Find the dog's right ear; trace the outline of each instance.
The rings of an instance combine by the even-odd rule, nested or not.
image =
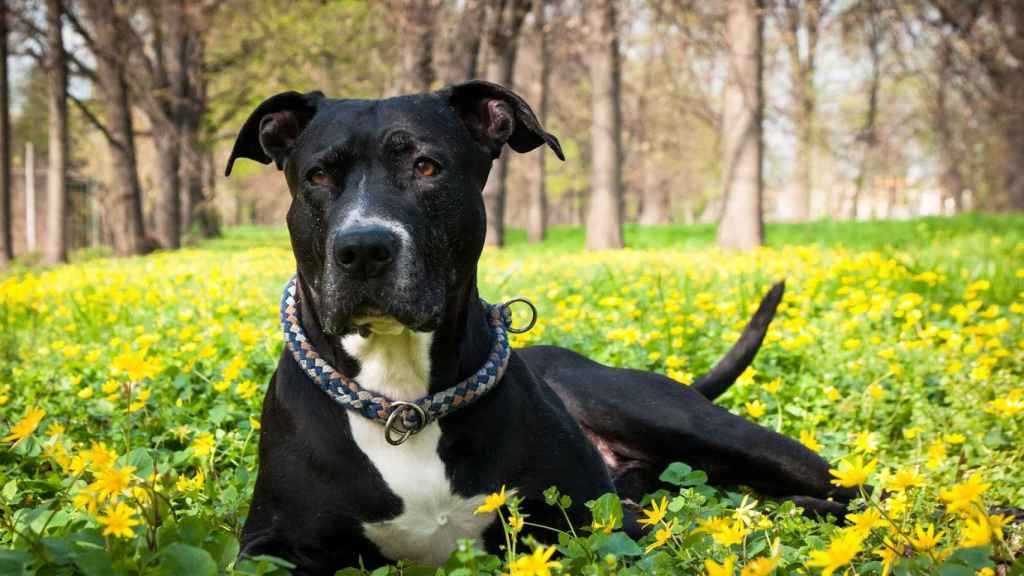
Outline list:
[[[299,136],[315,115],[319,105],[324,98],[323,92],[315,91],[304,94],[291,91],[275,95],[261,103],[250,115],[239,132],[225,170],[225,175],[229,177],[236,158],[246,158],[265,164],[270,163],[272,159],[279,170],[283,168],[284,161]]]

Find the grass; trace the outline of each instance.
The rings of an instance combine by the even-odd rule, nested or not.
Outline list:
[[[806,443],[848,474],[863,472],[871,484],[889,489],[890,498],[867,497],[858,505],[865,511],[851,528],[804,519],[789,505],[766,501],[739,487],[717,490],[706,485],[700,472],[676,465],[666,475],[679,489],[652,495],[669,506],[642,541],[634,542],[616,530],[622,505],[611,495],[592,504],[596,523],[560,540],[556,551],[522,541],[507,522],[515,547],[494,558],[468,545],[455,553],[445,569],[452,573],[523,573],[534,557],[560,563],[563,573],[681,573],[750,574],[825,573],[971,574],[1000,566],[1021,570],[1022,531],[986,514],[988,504],[1024,505],[1022,428],[1024,424],[1024,217],[973,214],[950,219],[768,226],[768,247],[749,254],[724,253],[713,247],[714,229],[706,226],[627,227],[628,251],[583,253],[583,230],[556,227],[544,244],[530,245],[513,229],[506,249],[485,251],[480,268],[481,292],[492,301],[525,294],[541,310],[538,327],[514,340],[516,346],[540,342],[569,346],[603,362],[663,372],[684,384],[707,368],[727,349],[770,282],[785,277],[788,293],[756,363],[719,403]],[[0,462],[0,573],[271,573],[281,565],[268,557],[232,564],[252,488],[260,397],[281,348],[276,319],[278,292],[295,268],[284,229],[239,228],[194,248],[130,259],[87,258],[49,270],[24,268],[0,277],[0,432],[7,431]],[[509,521],[540,504],[508,500],[500,512]],[[434,574],[404,565],[402,574]]]

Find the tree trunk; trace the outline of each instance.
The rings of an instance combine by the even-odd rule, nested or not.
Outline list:
[[[856,220],[858,216],[859,204],[866,183],[870,174],[872,156],[878,143],[876,128],[878,105],[878,97],[881,80],[881,24],[875,21],[878,16],[873,13],[868,16],[868,46],[871,63],[871,73],[868,91],[868,106],[860,137],[862,148],[862,155],[855,182],[854,194],[851,201],[850,214],[850,219]]]
[[[113,169],[113,176],[110,186],[107,209],[115,253],[122,255],[133,255],[142,253],[146,247],[142,209],[142,192],[138,177],[134,132],[124,58],[126,49],[123,43],[126,35],[124,18],[117,13],[113,0],[89,0],[84,3],[85,11],[92,25],[96,54],[96,71],[104,103],[104,122]]]
[[[154,210],[154,237],[164,249],[178,249],[181,244],[181,204],[179,196],[181,181],[180,175],[181,161],[178,133],[180,126],[175,126],[171,122],[153,124],[153,139],[157,154],[157,195]]]
[[[180,142],[181,160],[181,195],[184,206],[183,214],[184,222],[184,230],[187,236],[196,234],[200,237],[206,237],[208,230],[205,221],[206,199],[203,188],[202,167],[202,152],[199,140],[199,117],[192,117],[186,119],[182,127],[182,138]]]
[[[522,0],[504,0],[493,7],[494,13],[487,36],[488,44],[488,56],[486,74],[486,80],[512,88],[513,77],[518,45],[518,37],[522,22],[530,7],[529,2]],[[492,246],[504,246],[504,217],[506,200],[508,165],[508,153],[503,153],[495,162],[483,191],[487,220],[486,244]]]
[[[68,244],[67,229],[68,224],[67,217],[68,202],[67,187],[68,141],[67,74],[66,59],[62,37],[62,9],[61,0],[47,0],[47,44],[48,56],[47,69],[49,88],[49,107],[48,122],[49,126],[47,196],[47,236],[44,243],[44,262],[51,264],[67,261]]]
[[[441,68],[441,79],[444,84],[453,84],[466,81],[475,78],[479,73],[479,61],[481,45],[481,40],[484,30],[488,2],[484,0],[466,0],[462,13],[458,18],[454,18],[452,22],[452,29],[446,37],[450,38],[445,55],[446,59]]]
[[[201,127],[203,117],[208,107],[207,83],[203,73],[203,66],[205,46],[203,36],[196,31],[192,23],[188,37],[186,55],[183,64],[187,69],[184,103],[182,114],[181,158],[182,166],[182,181],[183,229],[185,233],[204,238],[214,237],[220,235],[220,220],[212,205],[214,187],[204,188],[202,164],[205,148]]]
[[[1002,128],[1006,149],[1006,156],[1003,175],[1003,190],[1006,201],[1005,205],[1012,211],[1024,211],[1024,108],[1021,103],[1024,102],[1024,67],[1008,68],[1000,82],[1000,100]],[[1024,13],[1020,17],[1024,21]]]
[[[763,244],[762,178],[763,56],[763,4],[761,0],[729,0],[727,21],[728,55],[723,107],[723,129],[724,205],[717,235],[718,244],[724,248],[747,250]]]
[[[964,179],[959,167],[960,158],[956,150],[956,144],[951,115],[955,113],[950,108],[948,100],[952,78],[952,58],[953,46],[949,37],[944,37],[939,47],[936,98],[934,105],[934,120],[940,166],[940,183],[945,195],[953,198],[956,213],[960,213],[965,209],[963,193],[965,188]]]
[[[546,152],[533,154],[527,220],[527,240],[532,243],[545,240],[547,221],[546,168]],[[538,53],[539,69],[537,111],[542,126],[547,124],[548,96],[550,76],[550,55],[548,34],[545,16],[545,0],[533,0],[533,10],[536,31],[538,35]]]
[[[400,11],[402,76],[397,83],[397,93],[425,92],[430,90],[435,79],[433,49],[435,32],[440,4],[439,0],[409,0]]]
[[[641,180],[639,184],[640,192],[638,223],[642,225],[661,225],[668,224],[670,220],[670,198],[668,188],[660,184],[658,175],[654,169],[650,160],[652,152],[651,135],[651,126],[648,107],[648,92],[645,88],[638,96],[637,114],[640,119],[639,128],[640,133],[638,151],[634,156],[640,166]],[[653,67],[650,57],[644,61],[643,81],[642,85],[646,87],[652,86],[654,80],[652,72]]]
[[[804,221],[810,219],[812,187],[816,95],[814,84],[816,65],[816,51],[823,12],[821,0],[805,0],[801,2],[788,2],[783,9],[784,37],[790,64],[793,96],[795,102],[794,117],[797,134],[797,143],[793,182],[781,200],[779,215],[783,220]]]
[[[4,266],[13,259],[13,246],[12,223],[13,218],[11,200],[11,145],[8,55],[8,30],[7,17],[8,7],[6,1],[0,4],[0,266]]]
[[[639,217],[639,225],[665,225],[670,223],[670,199],[669,188],[659,181],[653,170],[649,169],[644,173],[642,210]]]
[[[813,126],[815,102],[810,78],[804,78],[797,91],[799,101],[797,113],[797,121],[798,141],[796,153],[795,184],[793,191],[790,219],[794,221],[802,222],[810,219],[810,211],[812,184]]]
[[[589,64],[592,96],[591,144],[592,148],[592,169],[590,203],[586,220],[586,248],[590,250],[617,249],[624,247],[621,162],[621,120],[619,48],[615,0],[599,0],[588,6],[588,20],[592,42]]]

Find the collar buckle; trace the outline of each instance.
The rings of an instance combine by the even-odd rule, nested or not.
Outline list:
[[[426,425],[428,421],[426,413],[419,405],[411,402],[401,401],[394,401],[390,404],[393,408],[384,425],[384,436],[386,441],[391,445],[396,446],[405,442],[408,438],[422,430]],[[418,425],[411,427],[407,427],[404,418],[405,412],[413,411],[418,418]],[[396,432],[399,436],[393,436]]]

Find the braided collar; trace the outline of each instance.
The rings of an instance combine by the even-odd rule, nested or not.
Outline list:
[[[508,304],[494,305],[484,303],[494,338],[494,344],[484,365],[474,374],[452,387],[434,394],[429,394],[411,402],[396,401],[363,389],[355,380],[347,377],[327,363],[317,352],[306,336],[301,324],[301,313],[298,299],[297,278],[293,276],[286,285],[280,307],[280,317],[286,344],[293,357],[311,379],[336,403],[365,417],[383,424],[386,441],[394,445],[400,444],[435,420],[443,417],[471,403],[496,386],[504,374],[510,355],[510,348],[507,332],[511,331],[511,312]]]

